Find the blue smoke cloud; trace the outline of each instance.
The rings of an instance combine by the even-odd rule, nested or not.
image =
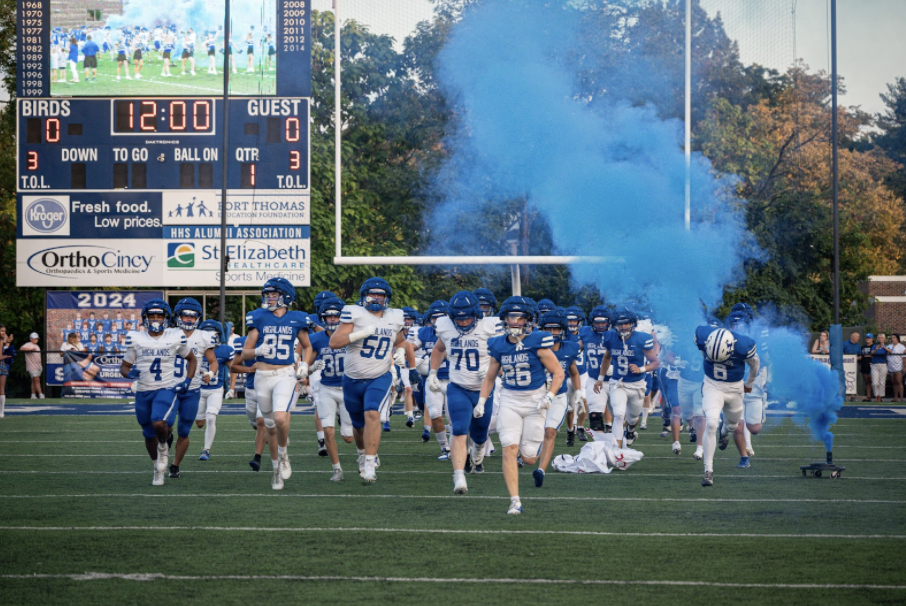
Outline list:
[[[124,5],[122,15],[111,15],[107,20],[107,24],[114,28],[138,26],[151,29],[157,25],[176,25],[180,32],[190,28],[201,35],[206,31],[215,31],[224,24],[225,0],[154,0],[152,1],[127,1]],[[232,29],[234,42],[243,39],[249,27],[254,25],[259,32],[267,24],[269,31],[274,31],[276,12],[274,0],[231,0]],[[204,39],[198,38],[199,49]]]
[[[699,154],[693,155],[691,230],[684,225],[684,192],[685,174],[681,121],[660,119],[653,107],[630,105],[618,85],[590,100],[578,95],[576,58],[583,55],[582,11],[571,5],[510,0],[486,0],[468,6],[439,57],[439,81],[458,114],[457,130],[444,142],[450,156],[433,181],[433,192],[440,201],[426,224],[432,233],[432,254],[508,254],[504,243],[487,240],[474,217],[489,217],[506,202],[525,198],[548,221],[559,254],[619,257],[619,262],[574,264],[571,271],[577,284],[595,283],[609,302],[635,301],[654,311],[658,323],[667,323],[681,341],[691,338],[695,327],[704,323],[704,308],[716,308],[726,286],[740,282],[743,260],[760,254],[731,195],[733,182],[715,178],[708,160]],[[771,353],[775,373],[770,388],[772,395],[798,402],[817,438],[826,441],[838,407],[837,380],[827,369],[807,358],[802,340],[791,331],[772,329]],[[639,70],[631,74],[635,87],[663,87],[656,70]],[[605,76],[610,84],[628,82],[624,64]]]

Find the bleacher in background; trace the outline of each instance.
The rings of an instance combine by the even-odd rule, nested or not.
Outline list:
[[[100,15],[100,25],[112,14],[122,14],[124,0],[51,0],[51,20],[54,27],[59,26],[66,28],[79,27],[83,25],[96,26],[99,21],[92,16]]]

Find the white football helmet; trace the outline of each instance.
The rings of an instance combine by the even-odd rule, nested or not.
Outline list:
[[[706,340],[705,347],[705,355],[711,363],[721,364],[725,362],[729,359],[733,352],[736,340],[732,333],[728,330],[722,328],[718,328],[711,333]]]

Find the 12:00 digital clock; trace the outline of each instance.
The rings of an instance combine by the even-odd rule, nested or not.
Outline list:
[[[125,99],[113,101],[113,118],[112,131],[113,135],[132,134],[209,134],[215,131],[214,101],[210,99]]]

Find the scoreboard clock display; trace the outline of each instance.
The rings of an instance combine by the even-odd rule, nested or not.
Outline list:
[[[87,10],[58,10],[61,4],[50,0],[17,0],[17,282],[18,286],[99,287],[217,287],[223,279],[229,287],[257,287],[270,277],[285,277],[300,287],[310,284],[310,164],[311,0],[262,0],[252,3],[231,1],[231,36],[224,36],[225,0],[127,0]],[[230,62],[228,99],[224,100],[224,57]],[[226,250],[221,250],[221,225],[226,223]]]

